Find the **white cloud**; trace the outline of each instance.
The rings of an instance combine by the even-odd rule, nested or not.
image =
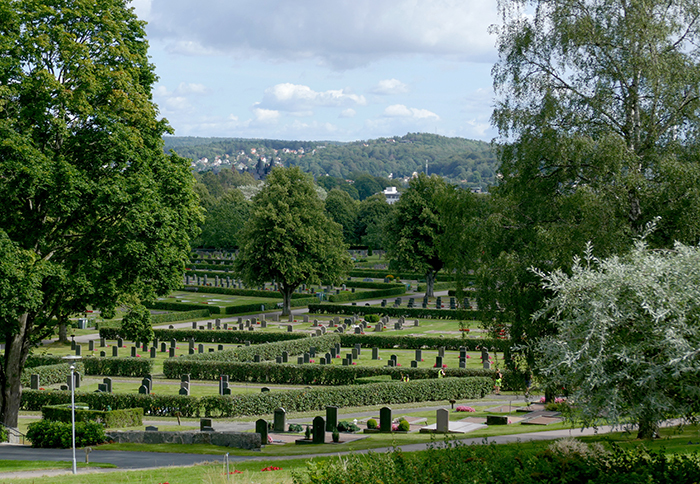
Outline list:
[[[319,92],[312,90],[309,86],[286,83],[282,83],[271,87],[265,90],[261,105],[270,108],[303,114],[315,107],[333,107],[342,106],[350,104],[355,105],[364,105],[367,103],[364,96],[349,93],[342,89]]]
[[[273,110],[261,108],[254,108],[253,110],[255,117],[255,121],[259,123],[268,124],[276,123],[280,117],[280,112],[276,110]]]
[[[408,86],[404,83],[396,79],[388,79],[386,80],[381,80],[372,90],[373,93],[383,95],[387,95],[400,94],[408,92]]]
[[[215,51],[237,57],[260,56],[264,58],[289,61],[304,58],[316,58],[340,70],[368,64],[379,59],[415,54],[439,57],[455,57],[465,60],[492,62],[495,58],[494,40],[487,32],[488,25],[499,22],[495,2],[476,0],[446,0],[434,1],[398,0],[337,2],[324,0],[301,0],[293,2],[282,0],[193,1],[189,0],[151,0],[148,30],[150,38],[164,41],[172,52],[194,55]],[[138,4],[149,5],[145,0],[139,0]]]
[[[356,115],[356,111],[355,110],[351,108],[346,108],[348,109],[345,109],[341,112],[339,117],[344,118],[351,118],[355,116]]]
[[[428,110],[424,109],[409,108],[401,104],[396,104],[386,107],[383,113],[384,116],[389,117],[410,118],[422,120],[428,120],[428,119],[436,121],[440,119],[438,115]]]

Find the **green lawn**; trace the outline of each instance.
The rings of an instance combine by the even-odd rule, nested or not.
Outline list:
[[[11,460],[0,460],[0,473],[38,470],[53,469],[72,469],[72,461],[45,461]],[[106,468],[116,468],[116,465],[105,463],[92,463],[86,464],[83,462],[77,462],[77,468],[93,467]]]

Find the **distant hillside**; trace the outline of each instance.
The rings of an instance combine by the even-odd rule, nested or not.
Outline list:
[[[165,151],[173,150],[182,156],[193,160],[193,166],[198,172],[227,165],[240,171],[254,170],[261,160],[267,164],[278,163],[287,166],[299,166],[304,170],[318,176],[326,175],[347,178],[354,172],[368,173],[374,176],[401,178],[409,177],[415,172],[424,171],[427,159],[429,174],[439,174],[452,182],[471,187],[487,187],[493,184],[497,167],[497,161],[488,143],[460,138],[452,138],[426,133],[410,133],[404,136],[346,143],[320,141],[316,142],[257,139],[171,137],[165,137]]]

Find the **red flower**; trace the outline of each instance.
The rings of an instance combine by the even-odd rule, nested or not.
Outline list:
[[[272,466],[261,469],[261,472],[268,471],[282,470],[282,468],[273,466]]]

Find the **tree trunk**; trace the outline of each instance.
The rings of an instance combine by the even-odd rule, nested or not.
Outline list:
[[[18,333],[6,339],[5,343],[4,368],[0,368],[0,419],[6,426],[16,428],[18,425],[18,416],[21,400],[21,391],[22,391],[20,379],[21,373],[28,354],[29,346],[27,343],[27,326],[28,314],[24,314],[20,317]]]
[[[291,297],[293,293],[297,286],[289,287],[283,284],[280,284],[280,289],[279,290],[283,297],[283,307],[282,316],[287,316],[291,314]]]
[[[426,296],[430,297],[434,297],[434,288],[435,278],[436,276],[434,271],[429,271],[431,272],[426,273]]]
[[[59,324],[58,329],[58,342],[61,343],[69,343],[69,341],[67,337],[67,328],[68,326],[66,321],[64,321]]]
[[[658,427],[657,423],[653,420],[649,418],[642,416],[639,421],[638,426],[638,433],[637,438],[641,440],[650,440],[658,436]]]

